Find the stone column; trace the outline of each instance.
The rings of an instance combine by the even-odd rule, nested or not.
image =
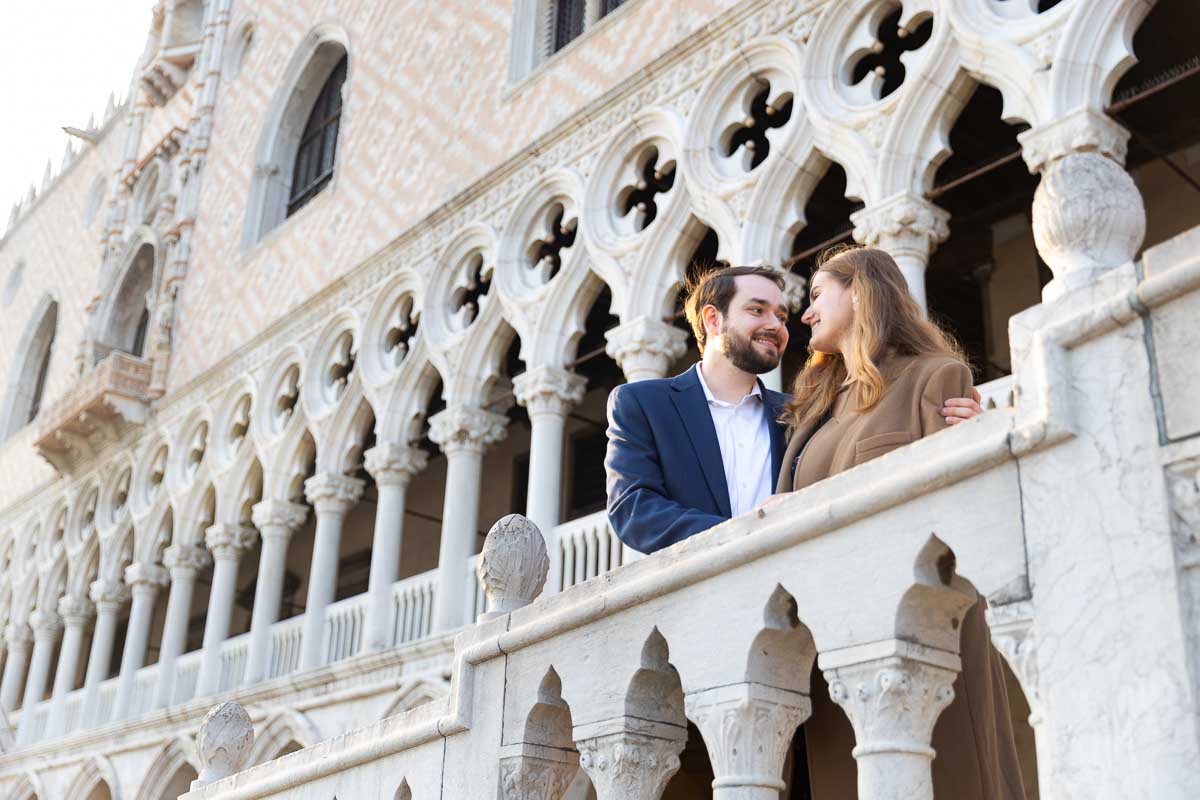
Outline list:
[[[811,701],[807,695],[754,682],[743,682],[695,692],[686,696],[687,717],[696,723],[703,736],[714,772],[714,800],[778,800],[786,785],[782,778],[787,751],[797,727],[811,715]]]
[[[32,631],[27,624],[10,624],[5,628],[5,637],[8,647],[8,653],[0,689],[0,704],[7,713],[16,709],[18,700],[21,696],[33,639]]]
[[[253,528],[234,525],[218,524],[207,528],[205,541],[214,561],[213,578],[203,640],[203,651],[197,684],[196,696],[204,696],[220,691],[221,646],[229,637],[229,631],[237,585],[237,575],[241,554],[252,547],[257,534]]]
[[[363,481],[346,475],[326,473],[313,476],[305,482],[306,499],[313,505],[316,515],[316,530],[311,564],[301,645],[301,669],[310,669],[323,665],[325,656],[325,618],[327,606],[335,600],[340,542],[345,514],[358,502],[365,485]]]
[[[591,780],[598,800],[659,800],[670,779],[680,767],[679,756],[686,743],[686,729],[658,722],[627,717],[576,728],[576,743],[580,756],[579,763]]]
[[[27,743],[32,734],[34,711],[45,695],[54,646],[62,630],[62,623],[56,612],[38,609],[31,615],[29,624],[32,629],[34,642],[22,704],[22,714],[19,721],[17,743]]]
[[[306,506],[283,501],[267,500],[256,504],[252,510],[252,519],[261,536],[262,544],[251,623],[251,633],[247,657],[247,664],[243,682],[252,685],[265,679],[269,668],[271,628],[278,620],[285,574],[288,546],[292,534],[302,526],[309,512]]]
[[[606,332],[606,351],[621,367],[629,382],[664,377],[672,364],[686,352],[689,334],[678,328],[657,318],[639,317],[623,323]]]
[[[96,720],[99,685],[107,679],[114,644],[118,613],[129,595],[124,584],[113,581],[98,580],[91,583],[89,595],[96,607],[97,616],[85,679],[83,722],[85,726],[108,720]]]
[[[582,376],[564,369],[540,365],[514,378],[514,394],[517,402],[526,407],[531,423],[531,435],[526,516],[544,533],[550,555],[551,571],[545,590],[550,593],[559,591],[561,584],[561,563],[557,553],[557,543],[550,540],[553,529],[561,523],[561,499],[563,480],[563,455],[566,417],[583,398],[587,380]]]
[[[377,510],[373,538],[368,591],[369,597],[362,649],[366,651],[380,650],[392,646],[392,587],[398,578],[402,547],[407,487],[414,476],[426,467],[428,455],[419,448],[389,443],[379,443],[365,454],[365,466],[375,481],[378,493]]]
[[[128,715],[133,698],[136,673],[144,665],[155,601],[160,589],[168,584],[169,576],[166,569],[158,565],[138,562],[130,565],[125,569],[125,582],[129,586],[132,597],[131,606],[113,710],[113,719],[122,719]]]
[[[482,460],[486,448],[504,437],[507,420],[505,416],[477,408],[454,406],[443,410],[430,418],[430,439],[440,446],[447,459],[447,476],[439,554],[439,568],[432,625],[433,632],[441,632],[458,627],[466,623],[464,605],[467,560],[474,552],[479,520]]]
[[[64,634],[54,681],[47,731],[48,738],[65,733],[65,719],[66,697],[73,689],[79,669],[79,661],[84,631],[94,612],[93,604],[85,597],[67,595],[59,599],[58,612],[64,623]]]
[[[160,651],[158,675],[153,706],[159,708],[170,706],[175,683],[175,661],[184,651],[190,612],[197,573],[210,563],[209,553],[197,545],[177,545],[167,547],[164,553],[164,564],[169,572],[171,581]]]
[[[954,697],[953,682],[962,665],[958,655],[901,640],[888,640],[819,654],[818,662],[828,682],[831,697],[847,714],[855,731],[856,744],[853,753],[858,765],[858,800],[934,800],[931,767],[935,752],[931,746],[932,732],[938,716]]]
[[[933,250],[949,236],[949,213],[919,195],[909,192],[903,192],[851,215],[854,237],[859,243],[882,249],[892,256],[907,281],[911,294],[923,310],[927,309],[925,278],[925,271]]]
[[[1031,601],[1019,601],[1014,603],[988,607],[987,618],[993,644],[1003,656],[1016,676],[1030,708],[1028,721],[1034,732],[1040,792],[1042,797],[1048,797],[1049,782],[1047,778],[1053,774],[1053,761],[1040,687],[1040,677],[1036,657],[1036,642],[1033,625],[1033,610]],[[1026,776],[1027,782],[1033,776]]]
[[[1145,237],[1145,207],[1136,185],[1124,168],[1129,132],[1101,111],[1081,107],[1054,121],[1018,134],[1029,171],[1042,174],[1032,208],[1033,234],[1038,251],[1055,276],[1043,290],[1043,299],[1049,301],[1095,280],[1101,273],[1132,260]]]

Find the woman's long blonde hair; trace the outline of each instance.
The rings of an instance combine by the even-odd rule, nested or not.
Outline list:
[[[782,420],[792,429],[818,420],[831,409],[843,384],[857,391],[859,413],[869,410],[880,400],[886,387],[877,362],[889,351],[901,355],[945,355],[965,362],[960,347],[947,333],[926,318],[910,293],[905,279],[892,257],[881,249],[858,246],[842,246],[823,253],[813,274],[824,272],[852,291],[857,301],[844,354],[827,354],[811,350],[804,367],[793,382],[792,399],[785,407]]]

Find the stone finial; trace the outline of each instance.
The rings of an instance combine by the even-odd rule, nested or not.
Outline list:
[[[197,734],[197,749],[201,767],[200,775],[191,785],[191,789],[195,790],[232,775],[245,767],[254,739],[252,723],[247,713],[239,703],[226,702],[212,708],[203,719]]]
[[[530,603],[542,590],[548,574],[549,560],[543,536],[535,524],[521,514],[510,514],[497,521],[489,531],[482,550],[477,571],[479,580],[485,591],[487,612],[480,619],[488,619],[513,611]]]

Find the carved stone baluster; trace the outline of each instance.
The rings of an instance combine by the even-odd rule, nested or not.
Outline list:
[[[226,702],[212,708],[203,719],[197,734],[197,751],[202,771],[189,787],[194,791],[238,772],[244,768],[254,741],[254,735],[251,720],[242,706],[234,702]]]

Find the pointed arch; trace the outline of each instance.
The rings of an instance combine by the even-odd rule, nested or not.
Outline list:
[[[319,729],[307,716],[298,711],[286,709],[274,713],[267,719],[262,729],[257,733],[247,761],[247,765],[257,765],[280,757],[288,753],[314,745],[322,739]]]
[[[180,736],[167,743],[147,769],[135,796],[135,800],[160,800],[166,797],[177,797],[190,789],[191,782],[198,777],[199,768],[194,749],[194,745],[188,738]]]
[[[424,704],[442,699],[448,694],[448,686],[443,682],[438,682],[426,679],[420,679],[399,690],[390,701],[381,715],[381,719],[401,714]]]
[[[42,781],[39,776],[31,770],[26,770],[11,791],[10,797],[14,800],[45,800],[50,796],[46,794]]]
[[[105,797],[101,790],[106,790],[108,800],[122,800],[118,775],[110,760],[101,753],[92,757],[75,776],[64,795],[65,800],[98,800]]]
[[[53,354],[58,325],[59,303],[55,297],[47,293],[39,301],[15,350],[16,357],[10,370],[5,391],[4,408],[0,415],[0,441],[6,439],[27,424],[33,421],[41,407],[47,378]]]
[[[97,333],[97,346],[94,360],[99,361],[111,351],[118,350],[139,357],[144,357],[148,339],[152,303],[151,296],[158,286],[161,249],[155,236],[147,230],[132,240],[123,269],[117,276],[96,315],[101,325]]]

